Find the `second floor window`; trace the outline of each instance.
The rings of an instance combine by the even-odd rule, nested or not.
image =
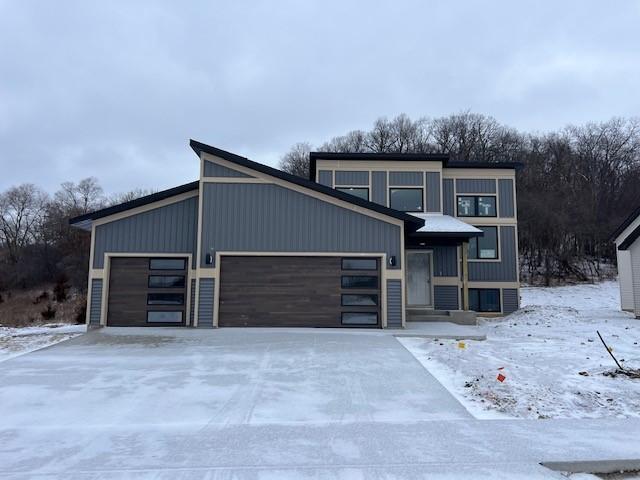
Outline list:
[[[364,200],[369,200],[369,188],[347,187],[337,187],[336,190],[356,196]]]
[[[457,196],[457,217],[496,217],[496,196]]]
[[[423,188],[391,188],[389,191],[390,208],[401,211],[408,212],[424,212],[423,203]]]
[[[469,242],[468,259],[498,259],[498,236],[497,227],[493,226],[476,226],[485,233],[480,237],[471,238]]]

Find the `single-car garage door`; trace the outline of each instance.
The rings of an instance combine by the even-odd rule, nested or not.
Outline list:
[[[110,261],[109,292],[107,322],[107,326],[181,326],[185,324],[185,306],[187,278],[187,258],[133,257],[113,257]]]
[[[376,258],[351,257],[267,256],[222,256],[220,268],[220,293],[218,325],[222,327],[241,326],[341,327],[380,327],[380,260]]]

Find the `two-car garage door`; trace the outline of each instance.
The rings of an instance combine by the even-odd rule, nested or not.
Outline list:
[[[311,256],[223,256],[220,265],[218,327],[242,326],[337,327],[380,327],[380,258]],[[111,326],[181,326],[186,324],[187,272],[187,258],[174,258],[113,257],[111,262],[107,324]]]

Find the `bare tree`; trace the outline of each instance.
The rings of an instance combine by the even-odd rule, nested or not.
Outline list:
[[[43,222],[48,199],[47,194],[41,189],[32,184],[24,184],[12,188],[0,195],[0,234],[3,242],[7,249],[10,261],[15,264],[19,260],[21,251],[29,244],[35,242],[41,232],[41,226]]]
[[[301,142],[295,144],[281,159],[279,166],[281,170],[300,177],[309,179],[309,155],[311,151],[311,145],[306,142]]]
[[[155,193],[154,189],[148,189],[138,188],[129,191],[111,195],[106,202],[109,205],[114,205],[131,201]]]

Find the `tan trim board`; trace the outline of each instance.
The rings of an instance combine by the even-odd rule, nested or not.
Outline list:
[[[143,213],[188,199],[193,197],[198,196],[198,191],[193,191],[187,192],[173,196],[169,198],[161,200],[145,205],[97,219],[92,221],[92,226],[98,226],[116,221],[125,218]]]
[[[202,182],[207,183],[250,183],[248,184],[255,183],[270,183],[263,179],[257,178],[235,177],[202,177]]]
[[[209,158],[215,158],[217,163],[267,181],[267,183],[271,183],[321,200],[351,211],[402,227],[404,227],[404,223],[402,220],[373,211],[316,191],[263,173],[258,171],[239,166],[231,162],[211,156],[203,152],[203,159]]]
[[[433,282],[434,286],[462,286],[462,283],[457,276],[453,277],[437,277],[435,276],[431,278],[433,278]]]
[[[486,288],[484,289],[492,288],[497,289],[495,288],[504,289],[519,289],[521,285],[517,282],[479,282],[469,281],[468,284],[469,288]]]
[[[319,170],[333,170],[348,171],[352,170],[361,171],[387,171],[391,170],[396,171],[435,171],[440,172],[443,170],[441,161],[410,161],[405,162],[399,161],[389,161],[349,160],[327,160],[318,158],[316,161],[316,172]]]

